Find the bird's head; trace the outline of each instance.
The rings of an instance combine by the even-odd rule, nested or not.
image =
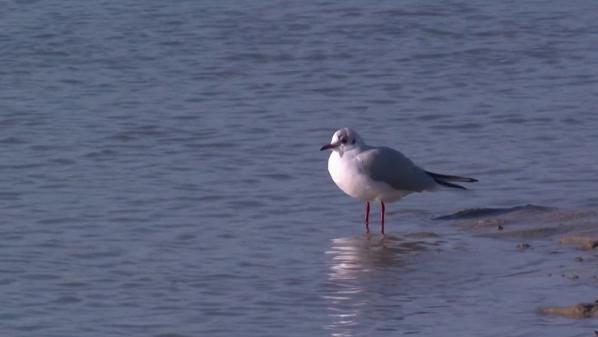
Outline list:
[[[364,144],[363,141],[357,132],[351,129],[347,128],[343,128],[335,131],[329,144],[326,144],[320,148],[321,151],[326,150],[338,151],[341,155],[345,152],[357,148],[363,147]]]

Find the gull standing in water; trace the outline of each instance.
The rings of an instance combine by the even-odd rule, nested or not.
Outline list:
[[[478,181],[472,178],[434,173],[425,170],[419,167],[401,153],[391,148],[371,146],[366,145],[357,132],[348,128],[344,128],[336,131],[333,135],[330,143],[323,146],[320,150],[331,150],[328,165],[328,170],[335,184],[344,192],[352,197],[366,202],[365,217],[365,224],[366,230],[369,234],[369,220],[370,202],[379,201],[381,205],[381,233],[384,234],[385,203],[394,202],[411,193],[436,190],[441,186],[460,189],[466,188],[452,182],[474,182]]]

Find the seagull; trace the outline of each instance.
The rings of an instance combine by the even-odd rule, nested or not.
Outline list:
[[[352,197],[365,202],[365,224],[366,232],[369,233],[369,220],[370,202],[379,201],[381,206],[381,234],[384,235],[384,226],[385,204],[397,201],[405,196],[415,192],[432,191],[442,187],[461,189],[467,188],[452,182],[477,182],[474,178],[441,174],[435,173],[422,169],[401,153],[389,147],[377,146],[368,146],[355,130],[344,128],[335,131],[330,142],[321,147],[321,151],[330,150],[331,152],[328,162],[328,170],[333,181],[342,191]]]

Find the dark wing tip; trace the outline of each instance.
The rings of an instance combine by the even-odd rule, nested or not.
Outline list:
[[[462,189],[464,190],[468,190],[465,187],[460,185],[451,183],[434,178],[434,179],[438,184],[449,187],[454,188]]]
[[[435,182],[441,185],[449,187],[463,189],[467,189],[460,185],[452,183],[450,182],[464,182],[468,183],[473,182],[477,182],[478,180],[473,178],[449,175],[439,174],[432,172],[426,171],[427,174],[433,178]]]
[[[437,179],[445,181],[449,181],[468,182],[478,182],[478,180],[474,178],[458,176],[441,174],[436,173],[428,171],[426,171],[427,174],[431,176],[435,179]]]

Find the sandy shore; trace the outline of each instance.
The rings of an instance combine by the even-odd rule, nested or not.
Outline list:
[[[595,267],[597,261],[593,251],[598,247],[598,211],[585,209],[579,210],[572,210],[558,209],[532,205],[526,205],[517,207],[502,209],[469,209],[436,218],[436,220],[448,221],[462,230],[478,235],[511,241],[517,250],[522,252],[528,249],[534,249],[534,244],[550,242],[557,249],[567,249],[579,251],[579,255],[570,261],[570,265],[566,266],[568,273],[554,274],[550,271],[546,272],[547,277],[564,277],[573,281],[585,283],[595,286],[598,282],[598,271]],[[558,315],[569,318],[576,319],[598,317],[598,304],[595,300],[596,294],[588,294],[588,300],[582,303],[558,303],[537,308],[538,314]]]

